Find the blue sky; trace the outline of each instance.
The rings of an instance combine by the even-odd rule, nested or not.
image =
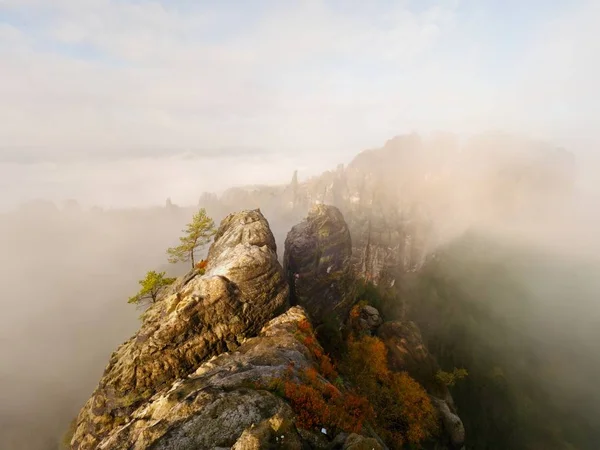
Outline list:
[[[256,149],[285,158],[309,155],[307,165],[347,159],[363,148],[378,146],[394,135],[413,130],[424,133],[442,129],[467,134],[496,129],[518,132],[588,148],[600,141],[600,91],[596,86],[600,75],[600,1],[478,1],[474,0],[412,1],[222,1],[36,0],[0,0],[0,160],[58,160],[62,157],[137,156],[223,149]]]

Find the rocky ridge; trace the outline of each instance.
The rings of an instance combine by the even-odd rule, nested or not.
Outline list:
[[[206,359],[236,348],[247,338],[256,335],[267,321],[286,309],[289,290],[280,265],[277,260],[275,242],[266,220],[259,211],[244,211],[227,216],[220,225],[214,244],[209,249],[208,264],[204,275],[194,272],[180,280],[156,303],[152,305],[144,315],[141,328],[133,337],[114,352],[96,390],[80,412],[72,444],[73,449],[94,449],[117,427],[128,421],[132,414],[159,391],[169,387],[174,381],[191,373]]]
[[[250,450],[268,448],[302,449],[315,442],[326,448],[330,442],[318,433],[297,429],[294,413],[286,401],[266,388],[273,382],[290,376],[296,379],[303,370],[316,367],[312,354],[295,336],[299,324],[307,320],[306,312],[301,307],[293,307],[267,324],[256,337],[249,339],[233,352],[226,352],[203,363],[187,377],[175,381],[170,387],[156,394],[129,417],[127,423],[115,429],[98,445],[98,449],[141,449],[166,450],[228,448],[239,450]],[[339,448],[350,448],[344,446],[349,437],[342,435]],[[365,441],[365,437],[353,436],[352,440]],[[375,440],[375,448],[381,448]]]
[[[275,240],[263,215],[257,209],[228,215],[222,222],[208,253],[206,272],[193,271],[176,281],[144,315],[140,331],[114,352],[98,387],[80,412],[71,444],[73,450],[95,449],[174,450],[231,448],[239,450],[270,448],[308,449],[385,449],[385,445],[365,421],[369,409],[349,393],[316,338],[311,322],[322,323],[334,315],[339,326],[347,322],[354,301],[349,286],[339,281],[351,282],[351,236],[341,212],[333,206],[317,205],[303,222],[291,230],[286,241],[285,272],[277,260]],[[464,441],[464,431],[448,391],[429,383],[435,363],[423,344],[419,334],[410,323],[385,322],[376,309],[367,305],[361,307],[357,320],[361,329],[380,338],[388,348],[391,368],[397,371],[407,371],[426,386],[439,413],[445,434],[437,448],[460,449]],[[289,307],[288,278],[293,284],[291,299],[296,306]]]

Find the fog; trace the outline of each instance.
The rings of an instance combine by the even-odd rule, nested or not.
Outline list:
[[[97,383],[111,352],[137,329],[140,311],[125,300],[137,290],[137,282],[147,270],[166,270],[172,275],[182,275],[187,268],[167,265],[165,249],[175,244],[183,226],[188,222],[201,194],[194,189],[196,166],[182,171],[189,179],[168,184],[174,169],[167,166],[163,177],[154,177],[155,191],[146,192],[140,204],[154,200],[156,206],[109,208],[94,208],[71,201],[53,203],[41,200],[24,203],[0,215],[3,254],[0,278],[3,289],[0,320],[1,362],[1,448],[43,450],[55,448],[63,432]],[[356,170],[375,174],[383,207],[414,211],[412,205],[419,204],[418,218],[427,217],[430,256],[473,230],[485,233],[494,241],[546,251],[561,269],[580,266],[585,261],[597,263],[599,252],[597,200],[587,184],[582,188],[577,162],[570,153],[551,144],[493,134],[464,141],[447,134],[421,139],[410,136],[389,142],[368,164],[365,160],[372,152],[363,153],[347,167],[349,176]],[[571,345],[586,349],[590,358],[597,358],[590,340],[600,311],[594,299],[600,291],[589,271],[574,291],[567,291],[574,278],[570,274],[552,279],[553,289],[541,270],[534,274],[531,267],[520,268],[521,284],[535,298],[540,312],[535,327],[529,322],[529,335],[561,338],[567,354]],[[265,188],[260,191],[229,191],[206,206],[217,222],[227,213],[242,208],[261,207],[273,229],[281,253],[286,233],[307,211],[287,212],[283,187]],[[159,195],[168,193],[162,186],[187,189],[198,198],[192,203],[167,208]],[[562,318],[571,328],[581,314],[578,336],[566,329],[567,341],[551,328]],[[137,195],[114,181],[109,188],[113,197],[122,188],[124,206]],[[240,181],[236,176],[242,169],[226,165],[233,178],[220,177],[220,186]],[[509,317],[517,323],[527,322],[531,316],[519,318],[509,311]],[[300,177],[309,189],[318,178]],[[291,181],[291,174],[282,170],[278,177]],[[87,181],[101,191],[101,180]],[[68,172],[73,166],[53,168]],[[87,192],[71,188],[74,195]],[[574,297],[565,298],[565,291],[572,292]],[[256,175],[270,177],[262,170]],[[108,163],[102,173],[110,172]],[[114,163],[115,175],[120,163]]]
[[[301,181],[318,184],[317,175],[344,162],[350,176],[371,170],[379,202],[366,205],[393,221],[406,212],[413,224],[426,224],[426,254],[431,256],[475,231],[497,242],[530,247],[546,253],[557,269],[532,273],[518,264],[522,289],[537,299],[530,319],[543,310],[543,320],[526,322],[533,340],[594,329],[598,321],[597,259],[600,254],[600,181],[600,93],[599,2],[592,0],[544,2],[540,1],[338,2],[321,1],[206,4],[186,1],[47,0],[0,0],[0,377],[0,448],[14,450],[54,450],[65,428],[95,387],[111,352],[137,329],[140,311],[126,302],[147,270],[158,269],[180,275],[186,268],[167,266],[165,249],[174,244],[205,191],[223,196],[207,209],[217,222],[234,209],[260,206],[271,224],[281,251],[285,234],[306,210],[287,211],[281,187],[257,189],[254,193],[226,190],[233,186],[283,185],[297,169]],[[358,152],[379,147],[392,137],[415,131],[425,140],[407,150],[390,152],[368,167],[368,151],[351,163]],[[584,348],[591,359],[597,354],[591,333],[562,341],[561,355]],[[319,201],[320,185],[308,188],[310,202]],[[167,197],[182,208],[164,208]],[[557,379],[566,381],[565,373],[556,369]],[[578,276],[584,261],[586,276]]]

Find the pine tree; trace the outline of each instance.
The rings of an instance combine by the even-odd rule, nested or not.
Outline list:
[[[186,234],[180,238],[180,245],[176,247],[170,248],[167,251],[170,263],[185,262],[190,261],[193,269],[195,262],[195,251],[209,243],[216,232],[214,222],[207,214],[205,209],[201,208],[193,217],[192,222],[187,225],[186,229],[181,230]]]
[[[138,282],[141,286],[140,291],[135,295],[129,298],[128,303],[141,303],[146,300],[150,300],[152,303],[156,302],[159,293],[162,288],[171,284],[175,281],[175,278],[169,278],[165,276],[165,272],[148,271],[146,277]]]

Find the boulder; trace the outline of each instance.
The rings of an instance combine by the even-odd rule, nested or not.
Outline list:
[[[306,219],[291,229],[285,241],[284,270],[289,281],[291,302],[305,307],[316,326],[329,318],[337,318],[340,323],[344,321],[352,305],[348,293],[350,281],[350,262],[352,246],[349,230],[339,209],[332,206],[317,204],[310,211]]]
[[[222,221],[208,255],[208,262],[204,276],[194,271],[179,281],[145,312],[140,330],[113,353],[97,388],[79,414],[75,433],[72,440],[72,449],[96,449],[107,436],[126,421],[159,391],[171,386],[174,381],[191,373],[204,361],[211,357],[236,348],[249,337],[256,335],[264,324],[286,308],[289,290],[276,255],[275,241],[266,220],[258,210],[233,213]],[[252,403],[260,400],[260,394],[254,393],[247,398],[249,415]],[[210,398],[214,408],[221,408],[218,398]],[[203,396],[202,404],[208,405],[208,399]],[[275,414],[277,401],[273,401],[272,406]]]
[[[370,334],[374,334],[378,328],[383,322],[383,320],[377,309],[369,305],[364,305],[359,307],[357,321],[356,319],[358,329],[362,332]]]

